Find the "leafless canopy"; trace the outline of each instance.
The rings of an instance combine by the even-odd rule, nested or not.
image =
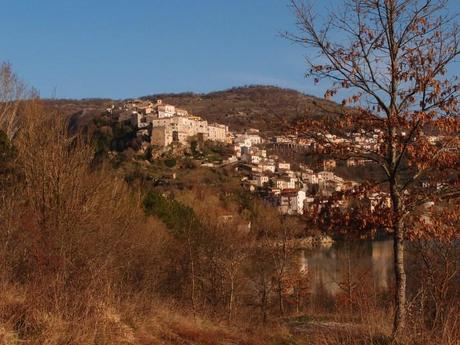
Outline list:
[[[10,139],[15,135],[18,127],[18,115],[20,103],[26,96],[26,89],[23,83],[12,70],[11,64],[3,63],[0,66],[0,130],[4,131]]]
[[[307,58],[310,69],[308,74],[317,80],[326,79],[334,81],[333,87],[327,91],[326,96],[333,96],[340,89],[356,88],[357,92],[347,102],[357,104],[364,96],[371,111],[388,116],[395,112],[414,117],[417,112],[441,111],[446,114],[452,112],[458,91],[457,77],[450,77],[446,74],[448,65],[459,55],[459,29],[447,12],[446,1],[420,0],[387,1],[379,0],[346,0],[343,10],[331,12],[327,18],[319,18],[307,4],[294,0],[290,2],[295,11],[300,34],[287,34],[289,38],[315,50],[322,59]]]

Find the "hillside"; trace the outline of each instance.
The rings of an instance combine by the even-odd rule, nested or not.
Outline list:
[[[190,93],[168,94],[158,94],[141,97],[150,100],[162,99],[166,102],[186,109],[206,119],[210,122],[216,122],[228,125],[231,129],[238,130],[249,128],[256,128],[269,132],[279,132],[291,125],[296,121],[306,117],[315,117],[334,116],[341,112],[341,107],[336,103],[315,97],[303,94],[297,91],[270,86],[247,86],[204,94]],[[96,116],[104,112],[109,105],[120,102],[120,100],[100,99],[64,100],[47,100],[47,104],[67,115],[72,115],[72,119],[75,124],[84,125]]]
[[[44,105],[59,112],[59,113],[70,117],[70,124],[72,128],[84,127],[97,117],[104,113],[107,107],[114,103],[119,102],[109,99],[101,99],[95,98],[93,99],[50,99],[44,100]]]
[[[313,117],[333,116],[341,112],[339,104],[315,97],[303,94],[297,91],[270,86],[257,86],[240,87],[206,94],[183,93],[179,94],[159,94],[142,97],[144,99],[154,100],[159,98],[170,104],[182,107],[205,118],[209,121],[227,124],[234,129],[242,129],[251,127],[266,131],[280,130],[291,125],[296,121],[306,117]]]

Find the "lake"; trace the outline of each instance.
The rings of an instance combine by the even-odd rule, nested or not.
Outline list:
[[[393,243],[390,239],[383,241],[336,242],[326,247],[318,247],[310,249],[304,249],[298,250],[293,254],[289,269],[308,273],[309,278],[310,292],[314,294],[325,292],[331,296],[335,296],[344,291],[344,286],[350,279],[353,283],[364,282],[372,285],[367,288],[372,288],[376,292],[383,292],[388,290],[391,286],[393,279],[393,271],[392,267],[393,259]]]

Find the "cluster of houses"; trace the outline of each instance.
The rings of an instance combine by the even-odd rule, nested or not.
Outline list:
[[[208,140],[226,143],[231,142],[230,134],[227,126],[215,123],[210,124],[205,120],[198,116],[194,115],[183,109],[164,103],[161,99],[155,102],[140,100],[126,101],[121,108],[121,112],[117,113],[118,119],[120,121],[130,120],[132,124],[137,130],[137,135],[143,138],[147,138],[151,145],[162,147],[166,147],[174,143],[179,143],[187,146],[189,138],[196,136],[201,140]],[[108,111],[113,113],[113,108],[109,108]]]
[[[336,175],[333,171],[338,163],[333,159],[324,159],[321,165],[315,167],[315,170],[304,164],[293,166],[289,163],[284,161],[277,155],[269,155],[263,145],[264,141],[257,131],[253,129],[241,134],[236,134],[233,143],[234,154],[228,161],[237,161],[239,171],[243,174],[242,183],[245,188],[257,194],[278,208],[280,213],[288,215],[301,215],[308,211],[330,202],[331,196],[339,194],[344,195],[348,191],[352,191],[358,186],[358,182],[346,180]],[[365,196],[364,202],[369,208],[372,213],[378,205],[389,205],[389,199],[387,194],[382,192],[375,192]],[[346,162],[347,167],[368,164],[366,160],[351,158]],[[341,198],[336,198],[334,207],[348,208],[348,200]],[[272,138],[270,142],[280,142],[278,138]]]
[[[238,161],[238,169],[244,176],[242,180],[243,186],[252,192],[257,193],[263,198],[277,207],[282,214],[293,215],[297,214],[303,215],[309,204],[315,201],[314,195],[320,195],[325,198],[330,197],[333,193],[353,188],[357,183],[346,181],[332,172],[336,165],[335,160],[328,159],[323,162],[324,170],[316,172],[301,163],[296,170],[289,163],[284,161],[276,155],[268,155],[267,150],[263,148],[264,139],[260,135],[256,129],[251,129],[243,133],[234,135],[233,146],[234,155],[228,159],[228,163]]]
[[[311,137],[306,138],[293,134],[273,137],[272,142],[276,145],[282,145],[296,148],[300,148],[312,150],[316,150],[335,145],[340,145],[344,147],[352,147],[355,149],[362,151],[379,151],[384,133],[379,128],[369,132],[362,129],[355,132],[345,134],[344,136],[340,136],[330,133],[313,133]],[[321,140],[317,140],[316,138],[321,138]]]

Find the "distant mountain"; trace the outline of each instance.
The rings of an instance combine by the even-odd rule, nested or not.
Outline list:
[[[206,119],[210,122],[216,122],[229,125],[233,129],[256,128],[269,132],[277,132],[290,126],[297,121],[309,117],[322,118],[326,116],[336,116],[341,113],[341,107],[336,103],[304,94],[295,90],[261,85],[255,85],[202,94],[189,93],[171,94],[159,94],[147,96],[140,98],[151,100],[161,99],[165,102],[184,108]]]
[[[294,90],[262,85],[240,87],[205,94],[189,93],[167,94],[158,94],[140,97],[141,99],[150,100],[161,99],[165,102],[185,109],[194,114],[201,116],[210,122],[224,123],[234,130],[242,130],[246,128],[256,128],[267,132],[278,133],[288,128],[297,121],[306,118],[322,118],[336,116],[341,113],[342,108],[336,103],[304,94]],[[63,99],[59,100],[45,100],[47,104],[67,115],[72,115],[72,123],[79,126],[87,124],[94,118],[103,113],[112,104],[119,104],[121,100],[99,99],[84,99],[80,100]]]

